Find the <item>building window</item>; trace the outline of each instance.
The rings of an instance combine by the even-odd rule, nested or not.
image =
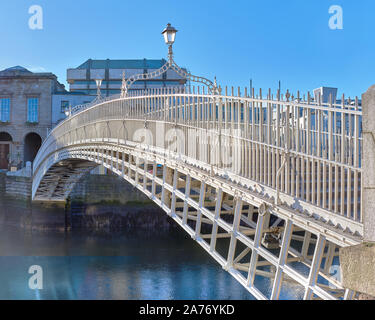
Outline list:
[[[27,111],[27,122],[33,123],[37,123],[38,121],[38,105],[39,99],[34,97],[32,98],[28,98]]]
[[[61,113],[65,113],[66,110],[69,109],[69,101],[61,101]]]
[[[9,122],[10,120],[10,98],[0,98],[0,122]]]

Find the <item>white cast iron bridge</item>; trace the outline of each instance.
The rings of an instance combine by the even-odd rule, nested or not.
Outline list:
[[[352,299],[357,293],[342,287],[339,272],[338,252],[340,247],[361,244],[363,235],[363,220],[361,212],[361,184],[362,112],[357,100],[325,103],[320,95],[315,99],[290,96],[289,92],[273,97],[270,92],[266,94],[225,89],[207,93],[203,89],[191,90],[165,88],[133,91],[125,97],[114,96],[75,108],[69,117],[53,130],[44,142],[33,164],[32,200],[61,201],[66,199],[77,181],[96,166],[102,165],[126,180],[148,196],[157,204],[257,299],[278,299],[283,290],[292,288],[302,299]],[[260,289],[259,282],[269,278],[269,290]]]

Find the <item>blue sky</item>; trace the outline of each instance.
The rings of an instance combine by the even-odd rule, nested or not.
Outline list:
[[[21,65],[37,71],[43,70],[55,73],[61,82],[66,83],[66,68],[76,67],[88,59],[114,59],[161,58],[166,56],[167,50],[160,33],[168,21],[179,30],[174,47],[175,59],[177,63],[188,68],[192,73],[212,78],[216,75],[219,83],[223,85],[247,86],[251,77],[255,87],[276,89],[281,79],[283,89],[306,92],[322,85],[339,87],[339,94],[344,93],[351,96],[360,95],[375,83],[375,18],[375,0],[263,0],[201,1],[153,0],[133,1],[123,0],[0,0],[0,69]],[[328,26],[330,15],[327,11],[331,5],[340,5],[343,9],[344,30],[331,30]],[[31,30],[28,25],[30,5],[36,5],[43,7],[43,30]]]

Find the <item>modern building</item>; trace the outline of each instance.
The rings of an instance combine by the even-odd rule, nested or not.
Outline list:
[[[70,92],[80,92],[89,95],[96,95],[97,89],[96,80],[102,80],[101,87],[101,92],[102,96],[109,96],[115,94],[121,93],[121,88],[123,73],[125,73],[126,80],[131,76],[138,74],[149,73],[162,67],[167,61],[163,59],[157,60],[142,59],[134,60],[95,60],[89,59],[78,67],[67,70],[67,80]],[[141,89],[167,87],[183,87],[187,81],[180,76],[173,70],[169,70],[155,79],[141,80],[134,83],[131,89]]]
[[[323,103],[331,103],[330,99],[332,99],[333,103],[336,104],[342,104],[342,96],[338,96],[338,89],[333,87],[320,87],[313,90],[314,94],[314,100],[316,103],[319,99],[319,95],[320,95],[322,104]],[[346,97],[344,103],[346,105],[350,105],[355,106],[356,102],[356,100],[354,99],[350,99],[350,97]],[[361,107],[362,103],[360,97],[357,101],[359,107]]]
[[[323,103],[328,103],[332,102],[330,100],[331,98],[333,102],[336,103],[338,89],[337,88],[327,87],[320,87],[313,90],[314,94],[314,100],[317,101],[320,94],[322,104]]]
[[[52,73],[34,73],[20,66],[17,66],[0,71],[0,169],[9,169],[10,166],[20,168],[24,166],[26,162],[33,161],[42,142],[44,140],[52,126],[52,97],[55,92],[64,92],[64,85],[59,83],[56,76]]]
[[[96,98],[96,96],[88,95],[84,94],[80,92],[73,92],[63,91],[61,92],[56,92],[52,97],[52,128],[56,126],[60,122],[66,118],[65,110],[75,106],[85,104],[90,102]]]

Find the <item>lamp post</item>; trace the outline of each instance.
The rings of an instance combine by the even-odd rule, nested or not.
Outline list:
[[[69,118],[71,114],[71,105],[68,106],[70,107],[65,108],[65,114],[67,118]]]
[[[177,30],[168,23],[166,27],[162,32],[163,37],[165,42],[168,46],[168,61],[159,69],[149,73],[140,74],[132,76],[127,79],[123,76],[121,92],[121,97],[126,97],[131,86],[135,81],[140,80],[145,80],[152,79],[158,77],[166,72],[167,70],[172,69],[179,75],[183,78],[190,81],[201,83],[207,86],[210,93],[214,95],[218,94],[219,92],[216,80],[216,78],[214,82],[206,78],[198,76],[193,75],[185,70],[179,67],[173,58],[173,51],[172,47],[175,41]]]
[[[168,52],[169,62],[172,62],[173,60],[173,51],[172,47],[174,42],[175,42],[176,33],[179,31],[172,27],[170,23],[168,23],[166,28],[162,31],[163,37],[164,35],[164,40],[165,42],[168,46],[169,51]]]
[[[100,99],[101,97],[101,93],[100,88],[102,83],[102,79],[96,79],[95,82],[96,82],[97,90],[97,98],[95,99]]]

